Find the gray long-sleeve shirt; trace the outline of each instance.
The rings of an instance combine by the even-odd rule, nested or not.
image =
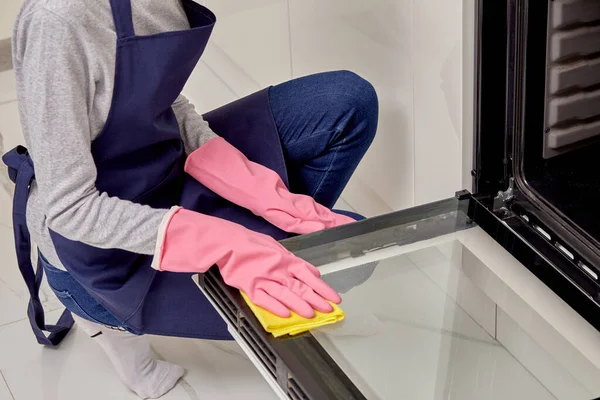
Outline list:
[[[155,209],[112,197],[98,191],[95,185],[97,172],[90,150],[91,144],[103,128],[110,110],[114,82],[116,47],[116,36],[109,0],[26,0],[17,20],[13,37],[13,55],[23,133],[35,165],[36,181],[31,190],[27,216],[32,238],[49,262],[59,268],[64,268],[57,255],[49,235],[49,228],[67,238],[101,248],[118,248],[142,254],[153,254],[160,225],[168,210]],[[179,0],[131,0],[136,35],[147,35],[161,32],[189,29],[189,23]],[[215,136],[207,124],[184,97],[180,96],[172,106],[180,126],[181,135],[188,154]]]

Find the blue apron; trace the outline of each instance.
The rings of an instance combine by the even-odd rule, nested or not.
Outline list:
[[[261,218],[221,198],[187,175],[183,169],[186,156],[177,121],[172,106],[203,53],[216,20],[212,12],[191,0],[183,0],[183,5],[192,29],[137,37],[134,32],[130,0],[110,0],[117,36],[115,83],[111,109],[103,131],[93,142],[91,149],[98,173],[96,185],[99,191],[118,198],[158,208],[169,208],[174,205],[237,222],[251,229],[283,240],[287,235]],[[51,236],[60,260],[70,274],[99,302],[124,325],[139,333],[211,339],[230,339],[225,324],[191,279],[191,275],[155,271],[150,266],[153,257],[116,249],[101,249],[68,239],[51,230]],[[248,158],[277,172],[287,184],[286,170],[280,141],[270,108],[267,89],[204,115],[212,129],[244,153]],[[23,147],[18,147],[3,157],[16,184],[13,208],[15,239],[19,266],[31,294],[28,314],[39,343],[54,346],[65,336],[73,322],[67,310],[56,325],[46,325],[38,293],[43,272],[39,265],[35,273],[30,260],[31,245],[25,215],[29,186],[34,178],[33,162]]]

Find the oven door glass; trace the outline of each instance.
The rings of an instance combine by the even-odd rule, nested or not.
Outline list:
[[[462,199],[450,199],[327,231],[283,241],[286,248],[320,268],[324,279],[342,295],[345,318],[342,322],[315,330],[305,335],[275,339],[263,329],[236,291],[224,284],[217,271],[212,270],[202,278],[201,287],[226,320],[233,334],[265,372],[265,376],[291,399],[371,399],[375,400],[428,399],[548,399],[589,400],[600,396],[600,332],[579,312],[575,311],[563,297],[575,305],[583,305],[582,298],[591,301],[580,311],[598,316],[596,305],[561,272],[559,259],[531,243],[545,239],[542,232],[526,228],[524,218],[500,220],[477,200],[468,195]],[[547,240],[553,251],[562,251]]]
[[[313,336],[367,399],[591,399],[600,396],[600,338],[599,333],[482,229],[458,210],[399,225],[367,235],[360,236],[297,252],[319,266],[326,281],[342,294],[346,319],[341,323],[314,331]],[[418,231],[431,238],[410,243],[389,244],[409,233],[416,236]],[[437,236],[431,232],[437,229],[443,234]]]

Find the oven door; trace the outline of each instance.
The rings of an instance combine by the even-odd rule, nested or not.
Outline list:
[[[463,191],[455,198],[379,217],[336,229],[291,239],[283,243],[294,253],[319,267],[325,280],[341,293],[346,317],[343,322],[299,336],[276,339],[265,332],[237,292],[224,284],[216,269],[197,278],[200,287],[228,324],[231,332],[282,399],[329,399],[550,399],[589,400],[600,396],[600,306],[574,283],[557,257],[562,251],[544,240],[542,233],[519,217],[501,219],[489,210],[489,204]]]

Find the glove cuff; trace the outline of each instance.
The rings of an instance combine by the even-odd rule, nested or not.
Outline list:
[[[159,228],[155,248],[154,257],[152,261],[151,267],[157,270],[161,271],[161,265],[164,252],[164,246],[166,237],[166,233],[169,225],[172,219],[182,208],[177,206],[171,208],[163,218],[159,226]]]

